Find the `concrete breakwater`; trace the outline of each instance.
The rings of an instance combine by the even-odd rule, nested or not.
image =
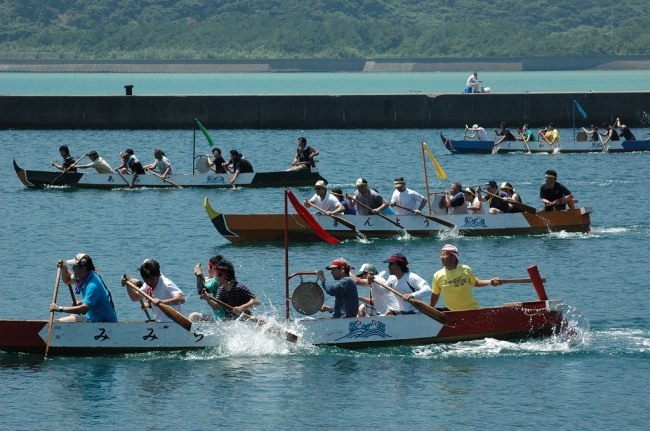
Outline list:
[[[198,118],[207,128],[216,129],[338,128],[343,129],[366,128],[454,128],[477,123],[488,128],[496,127],[502,120],[513,126],[529,122],[533,128],[554,122],[557,127],[572,127],[574,111],[577,126],[615,121],[618,116],[630,127],[646,126],[650,124],[650,92],[598,93],[580,93],[428,94],[424,93],[367,95],[239,95],[83,96],[22,96],[0,95],[0,129],[183,129],[192,127],[193,118]],[[575,99],[589,116],[585,120],[574,106]]]

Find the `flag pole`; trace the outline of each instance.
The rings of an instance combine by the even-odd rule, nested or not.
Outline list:
[[[424,171],[424,175],[426,188],[427,201],[428,209],[428,214],[430,215],[432,214],[431,201],[431,195],[429,191],[429,187],[427,169],[424,148],[424,142],[423,140],[421,144],[422,158]]]
[[[193,127],[193,149],[192,168],[192,175],[196,174],[195,173],[195,157],[196,135],[196,124],[194,124]]]
[[[288,249],[289,245],[288,224],[288,203],[287,188],[284,191],[284,238],[285,268],[285,296],[286,318],[288,320],[290,316],[290,312],[289,285],[289,260]]]

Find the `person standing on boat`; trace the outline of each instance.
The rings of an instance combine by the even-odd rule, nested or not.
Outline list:
[[[401,253],[395,253],[383,262],[388,264],[388,268],[390,276],[385,283],[402,294],[394,296],[397,300],[398,309],[394,305],[389,305],[385,315],[395,315],[414,314],[419,312],[408,300],[412,298],[420,300],[431,293],[431,289],[428,283],[421,277],[409,270],[408,265],[409,263],[405,255]],[[372,284],[375,280],[374,275],[369,275],[367,280]]]
[[[396,295],[376,283],[378,282],[386,284],[388,282],[383,278],[384,272],[379,275],[375,266],[369,263],[364,263],[356,274],[349,274],[357,286],[364,286],[370,289],[369,298],[359,296],[360,304],[358,312],[358,317],[374,316],[379,315],[384,315],[389,308],[396,309],[400,308]],[[368,281],[369,275],[373,275],[373,282]]]
[[[213,170],[216,174],[226,174],[226,169],[224,166],[226,163],[225,159],[222,156],[220,148],[215,147],[212,151],[212,155],[214,156],[214,160],[211,160],[210,155],[206,155],[207,161],[209,168]]]
[[[469,187],[463,190],[465,199],[467,203],[467,207],[469,214],[486,214],[485,208],[480,200],[477,196],[477,194],[473,188]]]
[[[146,170],[151,170],[156,171],[161,177],[165,178],[169,175],[173,175],[173,169],[171,164],[169,160],[161,149],[157,148],[153,150],[155,161],[151,164],[142,167]]]
[[[345,208],[339,201],[339,200],[327,191],[327,182],[320,180],[315,183],[314,187],[315,193],[309,200],[305,200],[304,206],[308,208],[312,206],[307,203],[309,202],[319,209],[323,214],[331,215],[344,212]]]
[[[490,207],[489,212],[491,214],[510,213],[510,208],[507,200],[509,197],[506,193],[498,189],[496,181],[492,180],[486,183],[488,193],[486,197],[482,195],[480,186],[476,188],[477,195],[482,202],[487,202]],[[492,195],[494,195],[504,198],[502,200]]]
[[[479,93],[479,83],[483,81],[478,80],[478,76],[477,72],[473,72],[473,73],[467,80],[466,87],[466,91],[468,92]],[[471,90],[467,91],[467,89],[468,88]]]
[[[601,143],[604,145],[611,141],[620,141],[620,138],[618,134],[614,128],[607,123],[605,121],[601,126],[605,129],[605,133],[600,133],[601,137],[602,136],[607,138]]]
[[[480,141],[490,141],[490,140],[484,128],[479,126],[478,124],[474,124],[471,128],[465,127],[465,131],[471,131],[477,133],[470,135],[466,135],[467,138],[473,138],[477,136]]]
[[[599,140],[599,134],[597,126],[595,124],[591,124],[590,126],[590,130],[586,130],[583,126],[582,129],[589,137],[588,141],[594,142],[598,142]]]
[[[548,128],[541,129],[539,133],[543,136],[543,139],[552,144],[553,143],[560,142],[560,138],[559,133],[555,127],[555,123],[549,123]]]
[[[139,174],[140,175],[144,175],[145,173],[144,167],[135,155],[133,149],[128,149],[121,153],[120,155],[122,159],[122,164],[114,169],[121,170],[121,174],[132,174],[133,176],[131,183],[129,183],[129,187],[133,187]]]
[[[63,160],[63,164],[59,165],[54,161],[51,162],[51,165],[59,170],[64,171],[69,168],[68,172],[75,173],[77,172],[77,168],[75,167],[70,168],[70,166],[74,165],[76,161],[70,154],[69,150],[67,145],[63,145],[59,147],[59,152]]]
[[[295,171],[308,168],[312,168],[316,167],[314,158],[320,153],[316,149],[307,145],[307,141],[305,137],[298,137],[298,146],[295,157],[292,163],[292,167],[286,170],[289,171]]]
[[[471,290],[472,287],[497,286],[502,285],[498,277],[487,280],[477,279],[469,266],[463,265],[459,265],[459,252],[455,246],[447,244],[442,248],[440,257],[443,268],[436,272],[433,277],[433,291],[431,297],[430,306],[435,307],[441,294],[446,308],[452,311],[479,309],[480,307]]]
[[[133,279],[129,280],[142,291],[153,297],[153,301],[149,305],[152,309],[154,313],[154,320],[157,322],[174,322],[157,306],[161,303],[170,306],[180,313],[184,315],[183,305],[185,302],[185,297],[183,293],[175,284],[172,280],[161,274],[159,263],[155,260],[151,259],[146,259],[138,269],[144,282]],[[132,301],[136,302],[143,298],[131,288],[127,288],[127,292]],[[126,285],[123,279],[122,285]]]
[[[224,165],[227,169],[230,165],[234,171],[234,174],[230,180],[230,184],[234,184],[237,178],[240,173],[253,173],[254,171],[251,163],[241,155],[238,151],[234,149],[230,151],[230,161]]]
[[[500,139],[493,144],[496,146],[500,144],[505,141],[516,141],[515,137],[510,131],[505,122],[501,122],[500,125],[500,131],[497,131],[497,129],[494,129],[495,137],[501,136],[500,137]]]
[[[635,136],[627,126],[622,124],[619,118],[617,118],[614,127],[618,128],[620,132],[620,136],[621,134],[625,139],[626,140],[636,140]]]
[[[464,192],[463,194],[462,186],[460,182],[455,182],[450,185],[450,190],[444,192],[444,199],[445,205],[447,209],[447,214],[468,214],[468,210],[465,201]]]
[[[323,270],[317,270],[317,277],[320,285],[327,294],[335,297],[334,307],[323,305],[320,310],[322,312],[331,312],[333,318],[352,318],[357,316],[359,305],[359,299],[356,285],[350,276],[350,270],[354,268],[349,265],[348,261],[343,258],[339,258],[334,260],[326,269],[331,271],[332,276],[336,282],[332,283],[327,283]]]
[[[72,314],[58,320],[62,322],[117,322],[117,319],[111,295],[100,276],[96,273],[92,259],[86,253],[78,253],[74,258],[65,262],[59,260],[56,267],[61,268],[61,279],[66,284],[76,283],[75,293],[83,295],[82,302],[78,301],[70,307],[62,307],[54,303],[50,304],[50,311]],[[73,273],[72,275],[65,264],[72,266]]]
[[[103,158],[98,155],[97,151],[92,150],[84,156],[88,156],[93,163],[82,165],[78,165],[75,167],[79,169],[94,168],[98,173],[105,174],[109,174],[113,173],[113,169],[111,167]]]
[[[357,215],[368,215],[377,214],[389,206],[389,205],[378,192],[369,188],[367,180],[363,178],[358,178],[355,184],[357,190],[355,192],[353,196],[346,194],[350,208],[354,208],[357,201],[364,204],[373,210],[369,210],[361,204],[357,208]]]
[[[350,208],[348,201],[346,200],[342,191],[340,188],[335,188],[331,190],[331,195],[333,195],[341,204],[344,208],[344,214],[355,215],[357,215],[357,210],[354,208]]]
[[[393,193],[390,204],[394,209],[396,215],[409,215],[413,213],[420,214],[422,210],[427,203],[427,200],[421,195],[413,190],[407,188],[406,183],[403,177],[397,177],[394,181],[395,190]],[[412,212],[395,206],[395,204],[408,208],[413,211]]]
[[[540,197],[545,207],[544,208],[545,211],[561,211],[566,209],[566,205],[567,203],[572,210],[574,208],[573,203],[573,196],[569,190],[563,185],[556,181],[557,177],[556,171],[552,170],[547,170],[545,173],[545,184],[540,187]]]

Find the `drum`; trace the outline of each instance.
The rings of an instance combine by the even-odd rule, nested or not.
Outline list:
[[[587,134],[583,131],[582,131],[577,134],[576,139],[577,142],[584,142],[588,140]]]
[[[295,310],[301,314],[306,315],[312,315],[319,311],[324,303],[324,293],[321,287],[316,282],[301,282],[294,290],[291,297],[292,304]]]
[[[206,173],[210,170],[207,159],[205,159],[207,158],[200,156],[196,162],[195,166],[198,172],[203,173],[201,174]]]

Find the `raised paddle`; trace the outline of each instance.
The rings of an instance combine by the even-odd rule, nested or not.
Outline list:
[[[85,155],[78,160],[67,168],[56,177],[51,183],[52,184],[54,184],[55,181],[67,172],[74,167],[82,160],[87,156]]]
[[[382,214],[378,213],[375,215],[377,215],[393,224],[401,229],[406,229],[398,223],[399,222],[394,221]],[[347,198],[355,201],[360,205],[367,209],[372,213],[373,209],[361,202],[360,202],[352,197],[351,195],[347,194],[346,195]]]
[[[322,214],[326,215],[332,218],[350,229],[355,231],[357,230],[355,225],[339,216],[334,215],[323,212]],[[323,211],[323,210],[311,202],[305,199],[305,203],[321,211]]]
[[[413,298],[409,298],[408,301],[417,309],[424,314],[444,325],[446,321],[446,315],[427,304],[421,301],[417,300]],[[396,290],[385,284],[373,279],[372,283],[373,282],[388,290],[396,295],[402,297],[402,294]]]
[[[298,335],[295,334],[289,331],[283,330],[278,331],[278,330],[274,328],[270,328],[269,332],[275,333],[281,335],[288,341],[295,343],[298,339]],[[214,303],[222,306],[232,311],[233,307],[218,299],[208,294],[207,293],[208,300]],[[261,326],[265,325],[266,321],[249,316],[242,312],[242,317]]]
[[[535,214],[537,211],[537,209],[531,206],[515,201],[511,199],[507,199],[487,191],[483,191],[487,194],[500,199],[509,203],[521,210],[528,213]]]
[[[45,356],[47,356],[49,349],[51,338],[53,326],[54,316],[54,310],[50,310],[50,315],[48,333],[46,347],[45,352]],[[54,304],[56,303],[58,294],[59,285],[61,274],[61,267],[58,267],[52,302]]]
[[[148,171],[165,182],[166,182],[178,188],[182,189],[183,187],[162,176],[150,169],[147,169],[147,171]]]
[[[172,307],[168,305],[162,303],[158,303],[157,306],[162,310],[164,314],[188,331],[190,331],[192,324],[192,322]],[[153,302],[153,298],[149,295],[139,289],[132,283],[127,279],[126,274],[123,274],[122,280],[126,285],[140,295]]]
[[[452,223],[437,217],[421,213],[418,213],[418,215],[431,220],[435,222],[451,228],[455,228],[457,226],[456,225]],[[409,208],[400,205],[396,203],[394,205],[399,208],[415,213],[415,211]]]

